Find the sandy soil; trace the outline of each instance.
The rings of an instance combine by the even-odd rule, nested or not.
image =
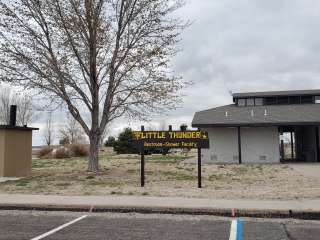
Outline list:
[[[197,189],[197,165],[191,163],[182,155],[160,156],[162,155],[146,156],[146,184],[145,188],[140,188],[140,166],[139,155],[116,155],[106,151],[100,159],[101,171],[96,177],[86,172],[87,159],[83,158],[77,158],[57,160],[50,159],[46,160],[33,159],[32,176],[15,181],[11,181],[4,183],[0,183],[0,193],[58,194],[63,195],[107,195],[112,194],[125,195],[176,196],[225,199],[308,199],[320,198],[320,178],[316,178],[305,176],[288,165],[279,164],[251,165],[203,165],[203,189]]]

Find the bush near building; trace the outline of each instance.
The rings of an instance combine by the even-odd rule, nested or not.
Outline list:
[[[63,137],[59,140],[59,144],[61,145],[65,145],[70,144],[70,140],[69,137],[63,136],[65,137]]]
[[[49,158],[49,156],[52,150],[52,148],[48,147],[44,147],[42,148],[38,151],[37,156],[41,159]]]
[[[111,136],[109,136],[107,140],[108,141],[105,141],[104,145],[107,147],[113,147],[115,142],[116,142],[116,141],[115,137]]]
[[[133,145],[133,132],[131,128],[125,128],[124,131],[119,134],[118,139],[113,144],[114,151],[118,154],[139,154],[140,150]],[[147,148],[149,149],[145,149],[144,154],[148,155],[153,154],[160,154],[165,155],[169,153],[170,149],[168,148]]]
[[[114,142],[113,146],[114,150],[117,154],[138,154],[139,152],[139,151],[133,144],[133,132],[131,128],[125,128],[124,131],[119,134],[118,139],[118,140]]]
[[[87,145],[81,144],[70,144],[61,147],[55,148],[43,147],[38,153],[38,157],[42,159],[54,158],[58,159],[74,157],[81,157],[88,156],[89,154],[89,149]]]

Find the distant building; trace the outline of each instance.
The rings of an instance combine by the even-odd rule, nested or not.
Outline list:
[[[210,148],[203,151],[204,159],[207,162],[218,163],[274,163],[290,161],[313,162],[320,162],[319,137],[320,115],[320,90],[300,90],[295,91],[256,92],[250,93],[237,93],[233,94],[233,104],[196,112],[192,122],[192,126],[208,131],[210,140]]]

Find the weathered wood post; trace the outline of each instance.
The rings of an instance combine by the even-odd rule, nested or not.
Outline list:
[[[201,152],[201,147],[198,146],[198,188],[201,188],[202,186],[202,180],[201,182],[202,178],[201,173],[202,169]],[[198,131],[201,131],[200,127],[199,129],[198,127]]]
[[[201,149],[202,148],[198,147],[198,188],[201,188],[202,187],[202,183],[201,179],[202,181],[201,170],[201,164],[202,166],[201,159]]]
[[[145,183],[145,175],[144,171],[145,165],[144,147],[144,143],[142,142],[140,147],[141,163],[141,187],[144,187]],[[141,130],[143,133],[144,129],[144,126],[141,126]]]

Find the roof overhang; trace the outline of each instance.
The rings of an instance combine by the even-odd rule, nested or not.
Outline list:
[[[39,130],[39,128],[28,127],[22,126],[18,126],[4,125],[0,125],[0,129],[4,129],[15,130],[21,130],[26,131]]]
[[[288,126],[320,126],[320,122],[286,122],[282,123],[249,123],[251,124],[246,123],[228,124],[192,124],[192,127],[197,128],[205,128],[224,127],[268,127],[275,126],[273,127]]]

